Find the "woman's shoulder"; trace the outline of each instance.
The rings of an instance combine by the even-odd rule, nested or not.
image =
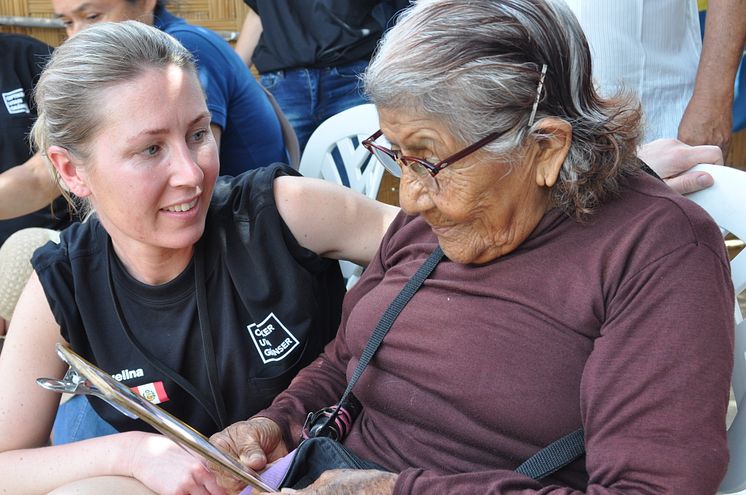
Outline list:
[[[286,164],[277,163],[247,171],[237,176],[218,176],[214,189],[210,207],[210,215],[235,215],[243,217],[250,217],[267,207],[276,208],[273,190],[273,183],[276,178],[283,175],[300,175]]]
[[[37,272],[54,265],[64,264],[69,266],[78,263],[88,264],[91,259],[101,257],[105,251],[105,244],[108,240],[108,236],[97,218],[93,216],[84,222],[74,222],[62,231],[57,242],[52,241],[37,249],[32,258],[32,264]]]
[[[175,38],[188,50],[194,55],[198,66],[233,66],[236,61],[240,62],[240,58],[226,41],[217,33],[207,28],[191,24],[182,19],[164,11],[158,17],[157,27]],[[250,75],[249,71],[243,70],[246,74]]]
[[[620,196],[600,212],[611,219],[610,226],[626,230],[635,234],[641,239],[653,240],[661,247],[666,246],[670,249],[693,243],[705,245],[720,253],[722,249],[722,234],[710,215],[698,205],[668,187],[662,180],[644,174],[630,178],[623,183]]]

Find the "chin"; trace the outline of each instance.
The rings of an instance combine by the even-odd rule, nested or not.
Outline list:
[[[464,244],[452,243],[439,239],[439,244],[444,253],[449,260],[461,264],[484,264],[494,260],[500,256],[499,252],[487,249],[480,250],[470,249],[465,249]]]

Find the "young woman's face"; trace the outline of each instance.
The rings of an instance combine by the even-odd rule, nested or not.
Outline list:
[[[152,13],[155,7],[155,0],[51,0],[55,17],[62,20],[68,36],[72,37],[81,30],[93,24],[100,22],[118,22],[126,20],[136,20],[153,25]]]
[[[190,249],[203,233],[206,214],[219,168],[218,150],[210,129],[210,116],[201,87],[195,74],[174,66],[161,69],[147,69],[135,79],[108,88],[99,94],[95,107],[101,116],[101,125],[90,142],[88,159],[77,168],[77,173],[97,214],[118,248],[142,252],[142,248],[161,250]]]

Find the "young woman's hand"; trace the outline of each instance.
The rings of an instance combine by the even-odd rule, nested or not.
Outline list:
[[[130,459],[130,475],[158,494],[165,495],[227,495],[226,491],[218,485],[215,475],[207,469],[201,461],[169,439],[161,435],[139,432],[131,432]]]

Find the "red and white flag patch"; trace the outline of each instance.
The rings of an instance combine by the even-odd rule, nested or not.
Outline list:
[[[143,398],[154,404],[159,404],[168,401],[169,397],[167,395],[162,381],[158,381],[130,388],[133,392],[139,395]]]

